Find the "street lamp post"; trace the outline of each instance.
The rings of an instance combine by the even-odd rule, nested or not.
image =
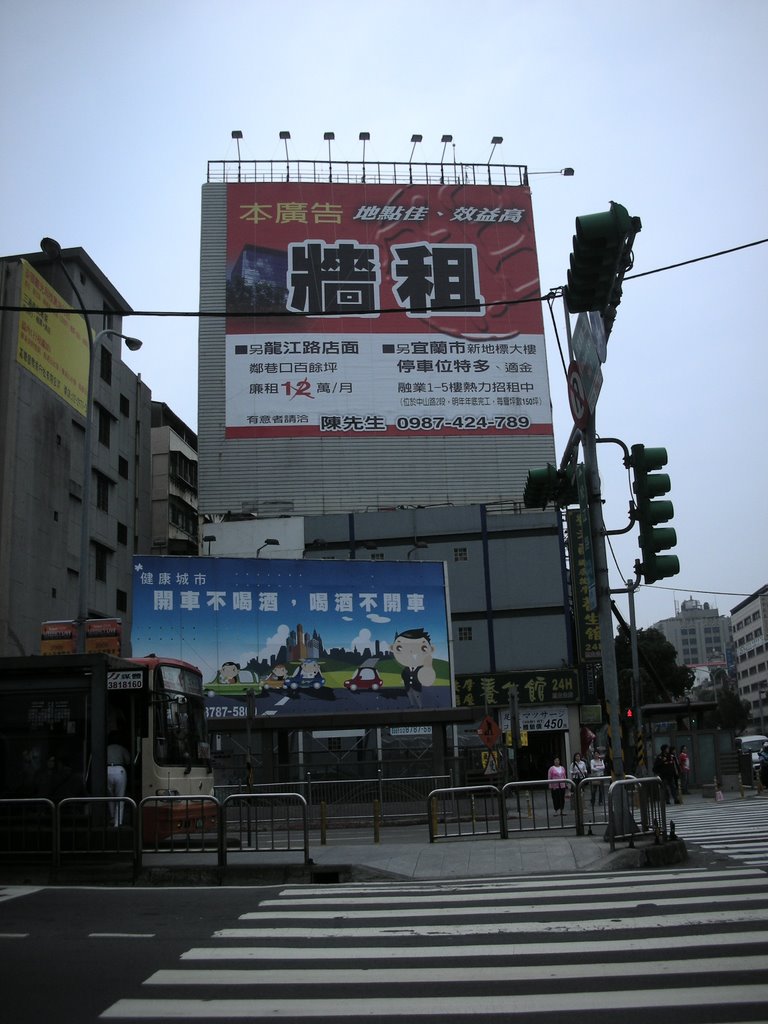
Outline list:
[[[86,623],[88,616],[90,534],[90,497],[92,469],[92,425],[94,378],[94,356],[101,339],[109,335],[122,338],[131,351],[137,351],[143,344],[140,340],[109,328],[102,329],[94,336],[84,301],[64,262],[61,247],[53,238],[43,238],[40,243],[42,251],[53,261],[58,263],[76,298],[85,323],[89,349],[89,358],[86,407],[85,411],[81,521],[79,563],[77,627],[77,654],[85,653]]]

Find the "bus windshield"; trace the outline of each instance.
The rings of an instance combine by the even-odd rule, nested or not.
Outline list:
[[[160,664],[155,668],[152,697],[154,705],[154,757],[157,764],[191,767],[209,767],[210,750],[207,740],[207,728],[202,690],[202,676],[191,668],[177,665]]]

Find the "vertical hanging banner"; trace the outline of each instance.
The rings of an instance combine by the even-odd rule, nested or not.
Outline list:
[[[227,188],[227,301],[225,434],[226,438],[364,436],[552,436],[552,425],[538,274],[529,189],[523,186],[444,185],[418,186],[270,182],[230,184]]]
[[[255,695],[255,713],[270,716],[390,710],[448,708],[453,705],[448,636],[450,631],[444,563],[139,556],[134,559],[132,655],[140,658],[149,652],[194,663],[203,674],[209,717],[245,716],[249,690]]]
[[[573,596],[573,607],[578,656],[581,662],[593,662],[602,660],[599,616],[590,594],[591,580],[594,584],[594,568],[591,562],[591,547],[588,524],[579,508],[567,509],[568,540]]]

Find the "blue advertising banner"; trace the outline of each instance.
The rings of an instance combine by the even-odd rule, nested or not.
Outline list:
[[[256,714],[270,716],[453,707],[448,638],[449,630],[445,572],[443,563],[150,556],[135,556],[131,640],[133,657],[151,653],[181,659],[197,665],[203,674],[209,719],[246,717],[249,699]]]

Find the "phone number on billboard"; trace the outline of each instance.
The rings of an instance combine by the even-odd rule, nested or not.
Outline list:
[[[526,429],[530,428],[530,419],[525,416],[498,416],[494,417],[476,416],[461,416],[450,419],[443,417],[399,417],[396,421],[396,429],[405,431],[424,430],[440,430],[446,428],[465,430],[488,429],[509,430]]]
[[[247,707],[244,705],[227,706],[215,705],[206,707],[206,715],[207,719],[222,718],[243,717],[247,717]]]

